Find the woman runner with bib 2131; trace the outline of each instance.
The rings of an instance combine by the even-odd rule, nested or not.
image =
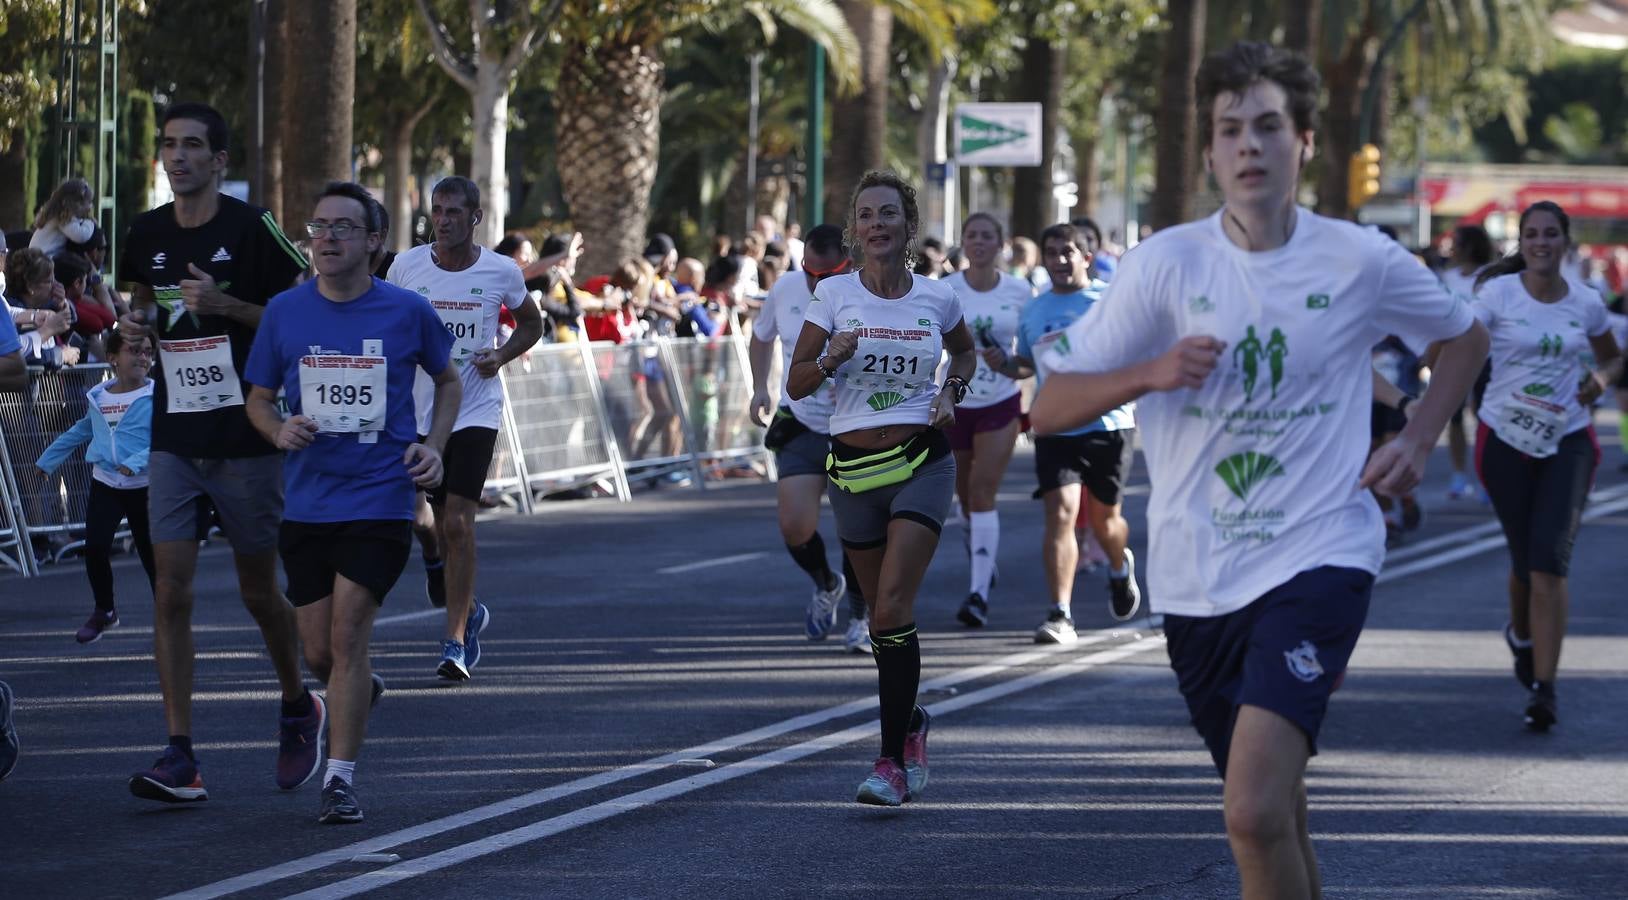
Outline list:
[[[1542,200],[1521,213],[1518,252],[1486,268],[1478,278],[1475,312],[1491,334],[1492,374],[1479,409],[1476,467],[1502,526],[1510,552],[1510,621],[1504,629],[1518,681],[1530,692],[1524,718],[1528,728],[1544,732],[1558,720],[1554,684],[1568,613],[1567,575],[1572,547],[1600,456],[1591,421],[1591,406],[1620,375],[1622,356],[1609,330],[1605,305],[1595,290],[1565,277],[1559,269],[1570,243],[1569,218],[1559,205]]]
[[[955,462],[941,427],[954,422],[954,405],[964,397],[976,366],[973,342],[953,287],[911,274],[912,250],[920,220],[913,187],[892,172],[868,172],[857,185],[848,212],[848,244],[864,263],[859,272],[823,279],[816,288],[788,371],[787,394],[795,400],[810,396],[828,379],[836,380],[835,408],[830,420],[829,496],[840,538],[869,603],[872,647],[878,670],[882,755],[856,795],[861,803],[896,806],[919,795],[927,781],[926,740],[929,716],[915,703],[921,667],[913,609],[916,594],[935,551],[955,486]],[[941,349],[952,354],[942,390],[935,380]]]

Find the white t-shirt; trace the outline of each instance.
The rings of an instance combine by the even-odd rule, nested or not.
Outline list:
[[[1478,414],[1480,419],[1507,444],[1534,457],[1552,456],[1561,437],[1589,426],[1590,414],[1575,399],[1579,384],[1593,357],[1588,338],[1610,332],[1607,310],[1599,293],[1579,281],[1567,278],[1568,294],[1554,303],[1545,303],[1530,297],[1517,273],[1486,281],[1474,303],[1474,313],[1491,334],[1492,373]]]
[[[1449,266],[1440,273],[1440,279],[1449,289],[1469,300],[1473,300],[1477,292],[1475,282],[1481,270],[1480,268],[1468,275],[1464,275],[1455,267]]]
[[[1222,232],[1220,214],[1157,233],[1124,256],[1106,296],[1046,351],[1052,372],[1107,372],[1158,357],[1183,337],[1209,334],[1227,343],[1216,368],[1201,388],[1151,393],[1138,400],[1137,415],[1152,485],[1149,514],[1151,607],[1158,612],[1210,617],[1238,610],[1301,572],[1321,566],[1347,566],[1377,573],[1383,558],[1384,524],[1374,499],[1357,485],[1369,448],[1372,345],[1389,333],[1425,342],[1456,337],[1472,327],[1472,311],[1398,244],[1374,230],[1297,209],[1296,227],[1287,246],[1267,252],[1245,252]]]
[[[117,382],[110,380],[96,384],[87,393],[87,398],[95,407],[112,433],[111,447],[117,459],[118,426],[131,406],[139,399],[153,396],[154,382],[149,380],[137,390],[121,393],[114,393],[109,389]],[[116,470],[97,465],[92,467],[92,478],[116,489],[126,490],[148,487],[149,479],[146,471],[133,475],[125,475]]]
[[[793,352],[804,323],[806,311],[813,298],[807,286],[807,277],[802,270],[783,273],[771,288],[753,325],[753,337],[769,343],[779,337],[783,371],[781,385],[782,405],[788,406],[798,421],[806,427],[822,434],[829,433],[830,419],[835,405],[836,385],[829,379],[813,394],[800,400],[790,400],[786,393],[786,377],[790,371]]]
[[[1030,285],[1022,279],[1001,272],[996,286],[988,291],[978,291],[968,285],[964,272],[956,272],[942,279],[944,283],[950,285],[961,299],[968,326],[972,330],[979,354],[976,371],[964,401],[957,406],[968,408],[984,408],[1006,400],[1020,392],[1020,386],[1016,381],[989,368],[980,353],[985,347],[980,332],[987,335],[1009,357],[1013,354],[1020,314],[1033,295]]]
[[[454,431],[470,427],[500,428],[502,411],[502,388],[498,378],[483,379],[469,360],[478,350],[496,347],[500,307],[516,308],[528,297],[520,268],[511,259],[481,247],[474,265],[456,273],[439,268],[431,254],[432,245],[420,245],[398,255],[391,266],[388,281],[427,297],[455,339],[451,360],[456,367],[464,390]],[[428,434],[433,410],[434,382],[422,369],[415,378],[414,396],[419,434]]]
[[[855,354],[837,369],[835,409],[830,421],[830,433],[838,435],[860,429],[891,424],[928,424],[931,418],[931,405],[939,390],[935,377],[942,349],[942,335],[962,322],[961,303],[953,287],[915,274],[910,291],[902,298],[890,300],[874,295],[862,283],[857,272],[823,279],[817,286],[805,319],[829,333],[856,331],[859,339]]]

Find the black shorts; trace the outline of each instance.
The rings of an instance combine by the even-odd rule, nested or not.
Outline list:
[[[1376,443],[1382,440],[1387,435],[1400,433],[1406,423],[1406,417],[1403,412],[1380,402],[1374,400],[1371,404],[1370,432],[1371,441]]]
[[[1592,426],[1563,436],[1555,454],[1537,459],[1522,453],[1499,438],[1484,422],[1478,428],[1475,460],[1477,473],[1487,492],[1502,527],[1510,553],[1513,575],[1526,584],[1532,571],[1566,577],[1575,539],[1601,454]]]
[[[498,431],[494,429],[481,427],[468,427],[452,432],[443,455],[443,477],[440,485],[427,493],[427,500],[434,508],[444,506],[448,493],[478,502],[482,495],[493,457]],[[428,438],[420,435],[419,442],[424,443]]]
[[[1374,575],[1358,569],[1326,566],[1302,572],[1245,607],[1217,617],[1197,617],[1165,614],[1167,651],[1194,726],[1206,743],[1219,773],[1225,778],[1231,738],[1239,707],[1249,704],[1286,717],[1304,732],[1312,755],[1330,697],[1340,684],[1366,618]]]
[[[1035,468],[1039,486],[1034,495],[1037,499],[1064,485],[1082,484],[1096,500],[1107,505],[1117,505],[1134,460],[1134,428],[1066,436],[1042,436],[1035,440]]]
[[[300,607],[319,601],[333,593],[335,575],[340,575],[366,588],[380,604],[398,579],[408,561],[412,536],[411,522],[404,520],[365,520],[336,523],[305,523],[285,520],[280,527],[279,548],[288,580],[287,597],[293,606]]]

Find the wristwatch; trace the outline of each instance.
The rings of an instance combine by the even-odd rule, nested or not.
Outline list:
[[[826,356],[823,354],[814,361],[826,379],[834,379],[837,374],[836,368],[828,368],[825,362]]]
[[[949,376],[944,383],[944,388],[954,392],[955,403],[960,404],[964,400],[969,388],[968,384],[965,380],[958,376]]]

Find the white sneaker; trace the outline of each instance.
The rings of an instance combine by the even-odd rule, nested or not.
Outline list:
[[[1054,644],[1071,645],[1077,642],[1077,633],[1072,619],[1059,609],[1053,608],[1046,619],[1036,630],[1034,639],[1036,644]]]
[[[852,619],[845,634],[843,642],[845,649],[850,652],[858,654],[867,654],[871,652],[871,644],[867,619]]]
[[[840,573],[834,573],[836,578],[834,586],[828,591],[815,589],[806,612],[805,621],[805,634],[808,639],[814,641],[823,640],[835,625],[838,602],[845,596],[846,590],[845,576]]]

